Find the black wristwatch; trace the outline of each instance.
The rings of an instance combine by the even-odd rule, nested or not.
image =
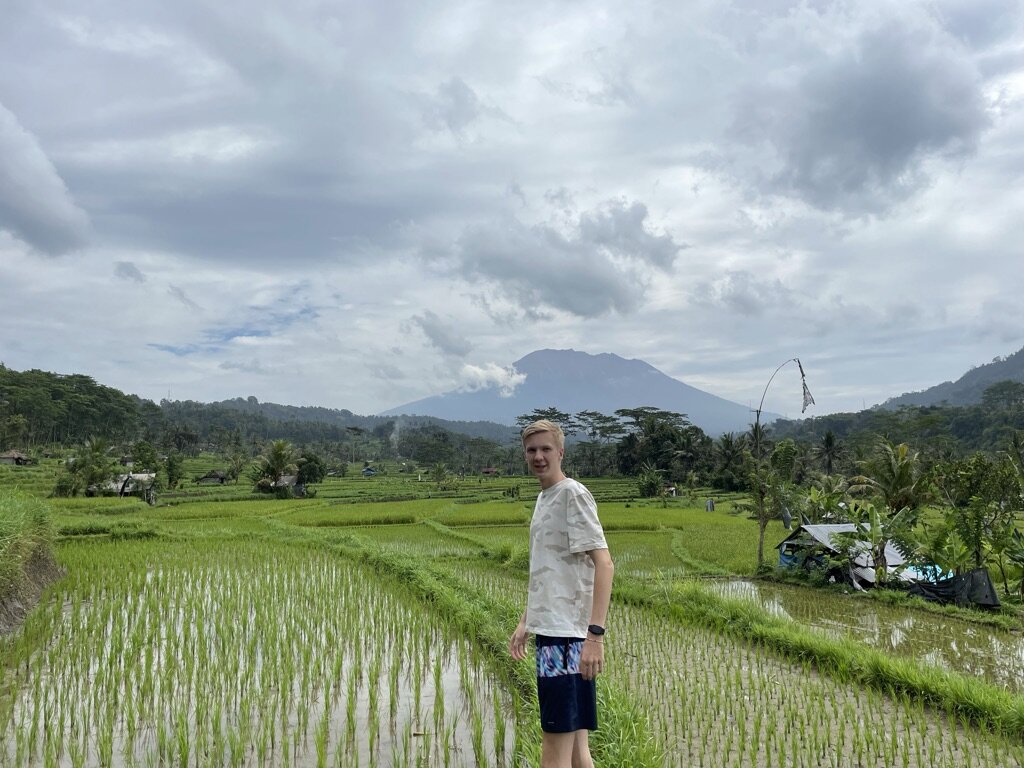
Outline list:
[[[603,636],[605,633],[605,628],[601,626],[594,624],[588,625],[588,633],[597,636]]]

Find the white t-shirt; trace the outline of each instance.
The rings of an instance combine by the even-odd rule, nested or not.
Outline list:
[[[592,495],[583,485],[571,478],[566,478],[540,493],[537,499],[530,527],[530,566],[529,589],[526,616],[526,630],[532,633],[556,637],[586,637],[592,608],[594,581],[594,566],[588,552],[608,548],[597,514],[597,507]]]

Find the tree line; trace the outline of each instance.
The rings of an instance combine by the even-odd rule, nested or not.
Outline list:
[[[778,420],[772,424],[772,433],[778,437],[791,437],[799,441],[813,441],[830,431],[846,444],[851,457],[862,459],[872,450],[875,437],[881,435],[896,443],[906,443],[919,446],[927,458],[937,460],[966,455],[976,451],[990,453],[1002,450],[1015,432],[1024,430],[1024,383],[1012,380],[993,383],[983,391],[979,402],[969,405],[913,405],[892,409],[877,407],[858,412],[833,414],[798,420]]]

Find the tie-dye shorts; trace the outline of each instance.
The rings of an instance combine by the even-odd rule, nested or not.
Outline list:
[[[597,730],[596,684],[594,680],[586,680],[580,675],[579,664],[584,641],[580,638],[562,638],[536,635],[536,661],[541,724],[543,731],[551,733],[573,732],[582,729]]]

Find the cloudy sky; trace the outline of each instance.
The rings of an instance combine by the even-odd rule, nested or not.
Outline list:
[[[538,348],[567,348],[639,358],[690,384],[739,402],[755,404],[776,365],[800,356],[821,413],[857,409],[949,379],[1024,346],[1024,9],[1010,0],[839,2],[761,0],[654,2],[303,0],[288,4],[263,0],[107,0],[97,3],[0,0],[0,361],[11,368],[80,373],[142,397],[209,401],[239,396],[370,413],[458,387],[509,386],[511,362]],[[799,385],[796,370],[775,380],[765,408],[798,416]]]

